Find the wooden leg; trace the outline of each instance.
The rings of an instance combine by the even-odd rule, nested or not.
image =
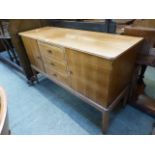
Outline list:
[[[123,100],[123,107],[125,107],[127,103],[129,96],[129,88],[124,95]]]
[[[134,70],[132,78],[131,83],[129,90],[129,95],[128,102],[132,103],[133,102],[137,100],[138,95],[137,94],[137,90],[136,92],[137,88],[137,79],[140,68],[140,67],[138,64],[136,67],[135,65],[135,70]]]
[[[37,72],[35,70],[35,74],[34,74],[36,82],[39,83],[38,76],[37,77]]]
[[[137,82],[136,86],[137,84],[136,93],[137,98],[135,99],[138,99],[138,96],[141,94],[145,94],[144,90],[145,90],[144,76],[147,66],[145,65],[141,65],[141,67],[140,74],[138,78]]]
[[[141,67],[141,71],[138,79],[138,84],[143,84],[144,86],[144,79],[143,81],[144,77],[144,74],[146,70],[147,66],[146,65],[142,65]]]
[[[102,113],[102,131],[104,135],[107,131],[109,124],[109,115],[110,115],[108,111],[106,111]]]
[[[35,80],[38,84],[39,82],[37,74],[37,71],[36,71],[33,69],[32,69],[34,77],[34,82]]]

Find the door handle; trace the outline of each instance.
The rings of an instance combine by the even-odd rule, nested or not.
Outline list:
[[[55,64],[53,63],[50,64],[53,66],[55,66]]]
[[[52,54],[52,51],[50,50],[48,50],[48,53]]]
[[[57,77],[57,74],[53,74],[53,76]]]
[[[73,73],[71,70],[70,72],[71,76]]]
[[[39,56],[36,57],[37,59],[41,59],[41,57]]]

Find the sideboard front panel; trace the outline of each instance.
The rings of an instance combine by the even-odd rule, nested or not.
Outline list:
[[[107,101],[109,85],[110,74],[112,69],[111,66],[111,62],[101,58],[84,53],[76,51],[69,49],[67,49],[66,52],[67,57],[68,67],[70,73],[70,77],[71,87],[75,90],[88,97],[89,98],[105,107],[107,106]]]

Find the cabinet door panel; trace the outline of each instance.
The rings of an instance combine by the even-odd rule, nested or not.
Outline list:
[[[22,37],[23,42],[25,47],[30,61],[32,65],[33,65],[39,69],[43,71],[44,71],[44,68],[42,60],[38,46],[38,44],[36,40],[25,37]]]
[[[66,50],[67,58],[68,68],[70,72],[70,77],[71,87],[75,90],[86,96],[96,102],[106,107],[108,103],[107,102],[109,85],[111,69],[111,62],[107,61],[107,60],[90,55],[84,53],[78,52],[68,49]]]

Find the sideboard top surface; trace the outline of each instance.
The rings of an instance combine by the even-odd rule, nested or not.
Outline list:
[[[76,50],[107,59],[115,59],[129,49],[143,40],[143,38],[138,37],[134,37],[122,35],[103,33],[99,32],[95,32],[80,30],[70,29],[66,28],[50,27],[44,27],[42,28],[36,29],[24,32],[19,33],[19,35],[39,40],[40,41],[46,42],[50,44],[54,44],[58,46],[62,46],[68,48]]]

